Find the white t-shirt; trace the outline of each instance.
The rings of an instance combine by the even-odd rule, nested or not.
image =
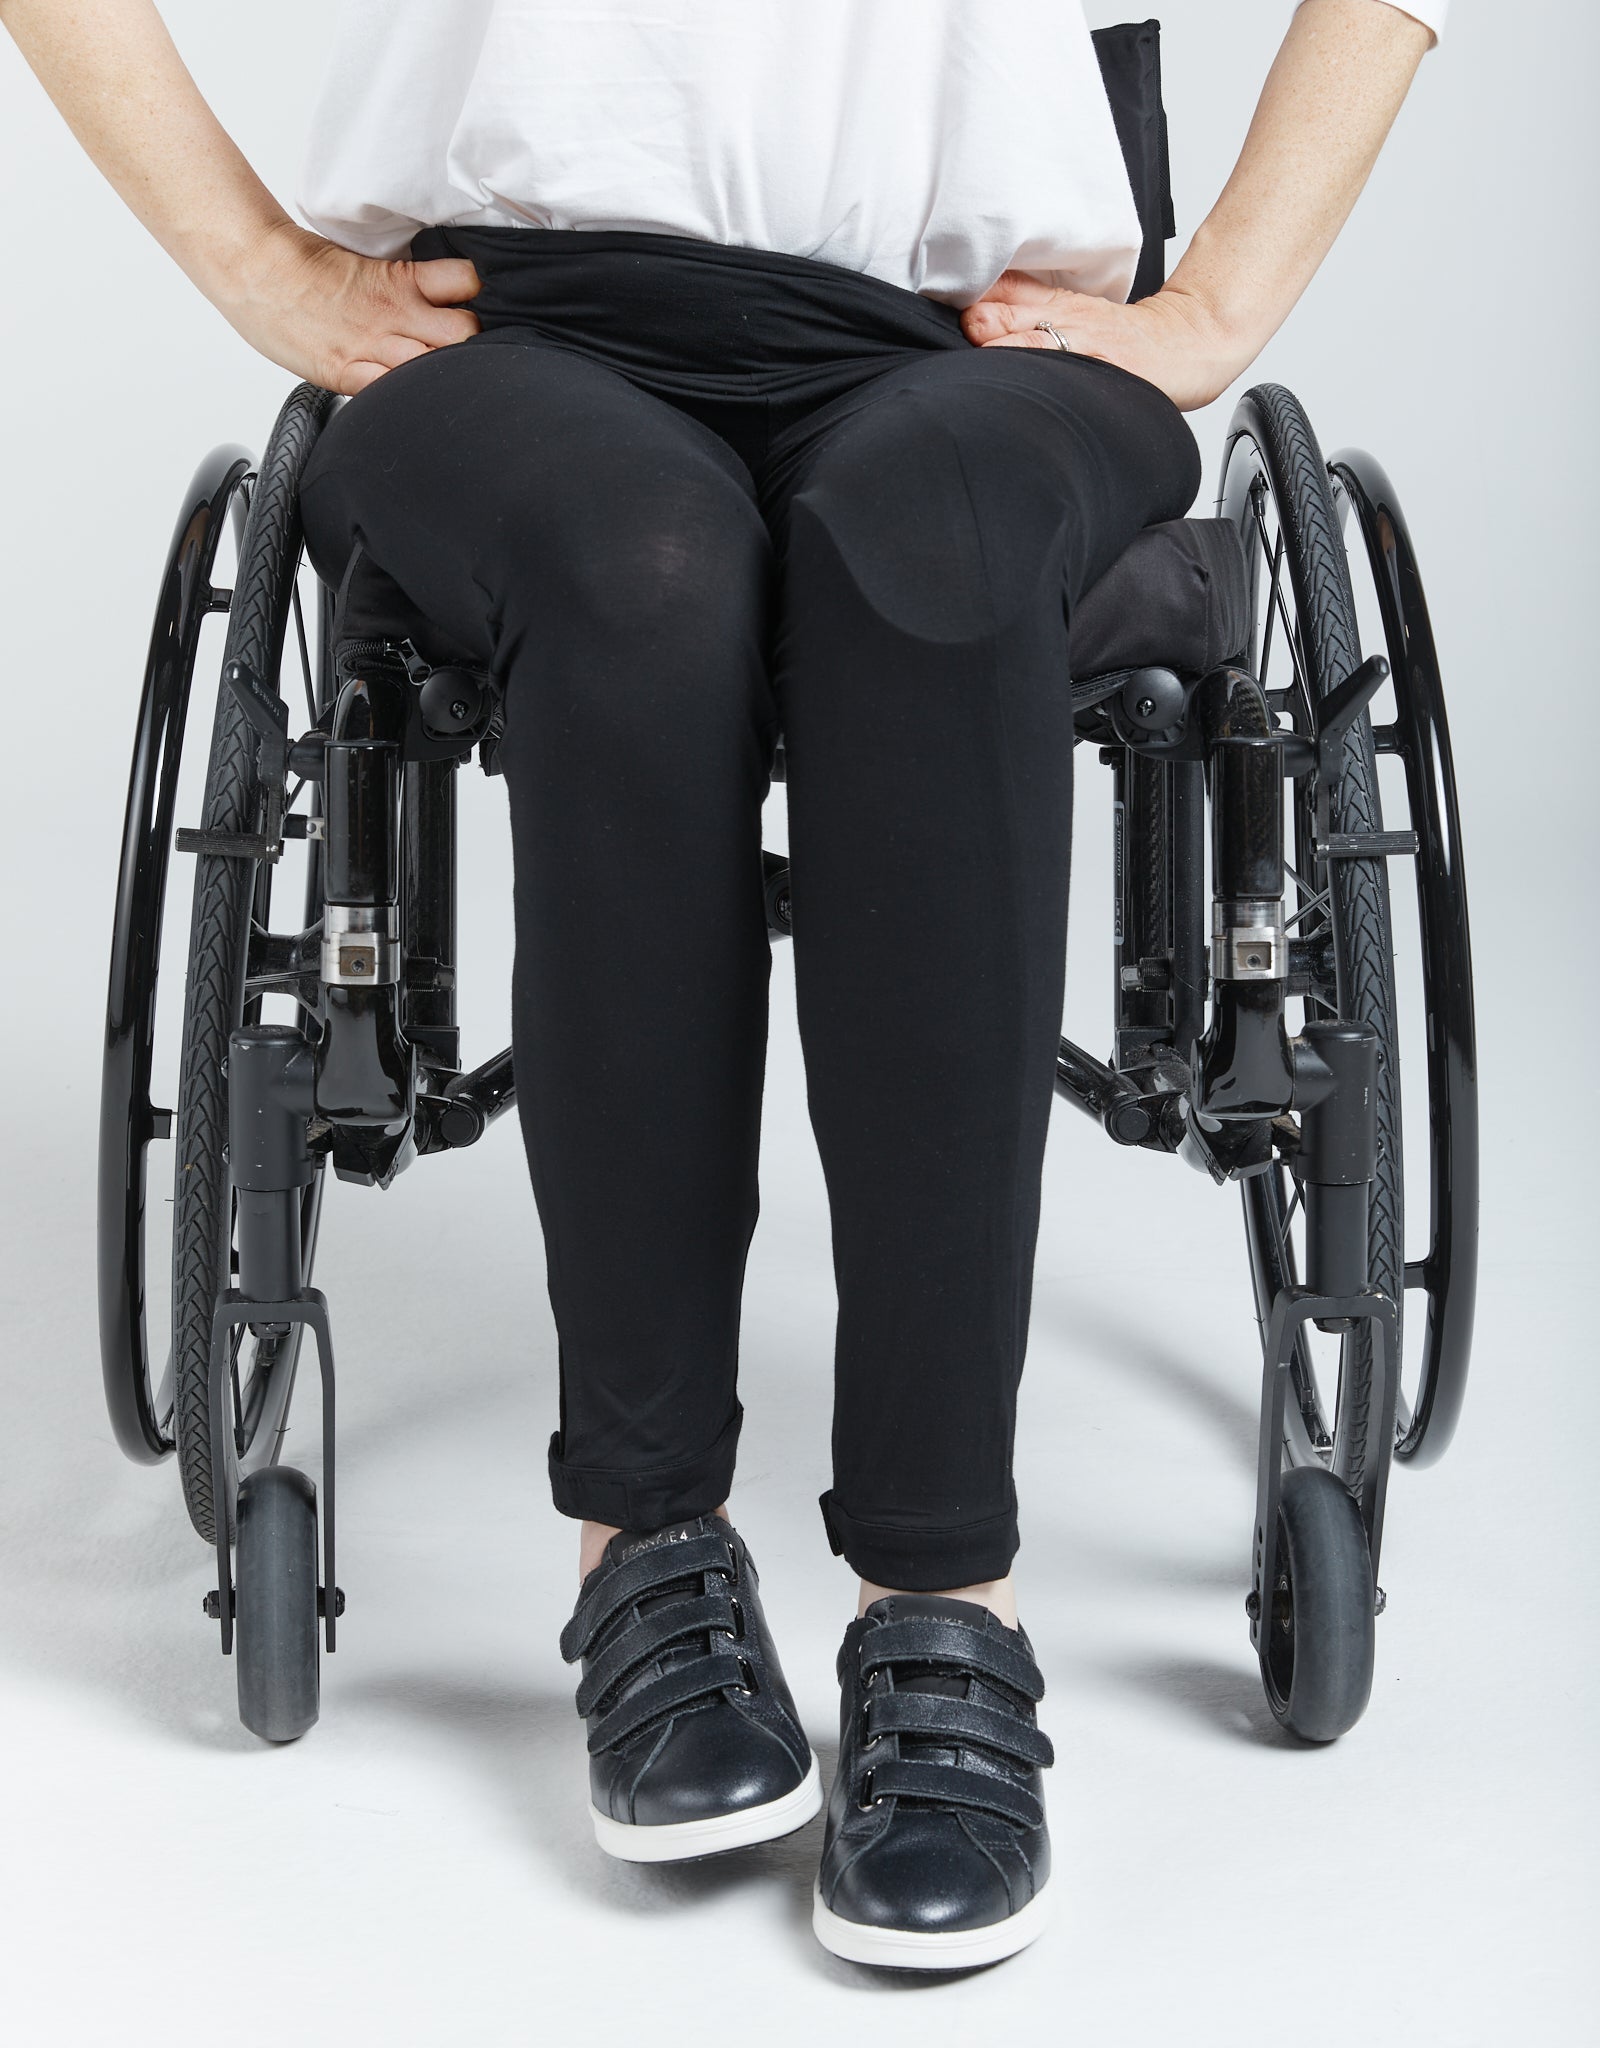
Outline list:
[[[1142,240],[1129,183],[1080,0],[341,0],[331,63],[295,201],[310,227],[356,252],[383,258],[401,253],[419,225],[530,225],[563,229],[631,228],[787,252],[854,269],[960,307],[975,301],[1008,266],[1058,286],[1125,300]],[[1403,10],[1440,29],[1449,0],[1407,0]]]

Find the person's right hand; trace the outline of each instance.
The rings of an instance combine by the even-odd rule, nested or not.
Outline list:
[[[450,258],[425,261],[371,259],[356,254],[286,220],[265,237],[237,272],[207,294],[242,337],[273,362],[325,389],[352,396],[390,370],[422,354],[463,341],[480,330],[477,316],[460,304],[481,290],[481,280],[470,260]]]

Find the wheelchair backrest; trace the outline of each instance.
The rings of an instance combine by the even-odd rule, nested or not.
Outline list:
[[[1161,288],[1165,278],[1165,242],[1175,234],[1166,119],[1161,97],[1160,22],[1152,20],[1094,30],[1093,39],[1143,230],[1143,247],[1129,301],[1149,296]]]

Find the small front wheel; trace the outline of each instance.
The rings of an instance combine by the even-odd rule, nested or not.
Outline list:
[[[1338,1477],[1322,1466],[1299,1466],[1283,1474],[1278,1520],[1276,1565],[1268,1615],[1262,1627],[1260,1660],[1264,1690],[1275,1719],[1290,1733],[1308,1742],[1327,1743],[1348,1731],[1362,1715],[1370,1697],[1375,1663],[1375,1591],[1365,1530],[1356,1500]]]
[[[296,1740],[316,1722],[319,1712],[318,1571],[316,1485],[301,1471],[281,1465],[260,1468],[244,1477],[237,1496],[236,1620],[234,1649],[240,1718],[245,1726],[268,1741],[279,1743]]]

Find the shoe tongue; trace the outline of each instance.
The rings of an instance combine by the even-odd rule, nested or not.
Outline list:
[[[883,1621],[922,1619],[956,1621],[986,1629],[991,1611],[977,1603],[940,1595],[896,1594],[872,1603],[866,1613]],[[897,1691],[932,1693],[960,1699],[967,1698],[972,1680],[969,1675],[937,1670],[920,1670],[914,1666],[898,1665],[893,1679]]]
[[[619,1564],[642,1552],[676,1543],[684,1543],[706,1533],[715,1533],[732,1527],[722,1518],[712,1514],[669,1524],[653,1531],[643,1532],[623,1530],[612,1539],[608,1547],[613,1562]]]

